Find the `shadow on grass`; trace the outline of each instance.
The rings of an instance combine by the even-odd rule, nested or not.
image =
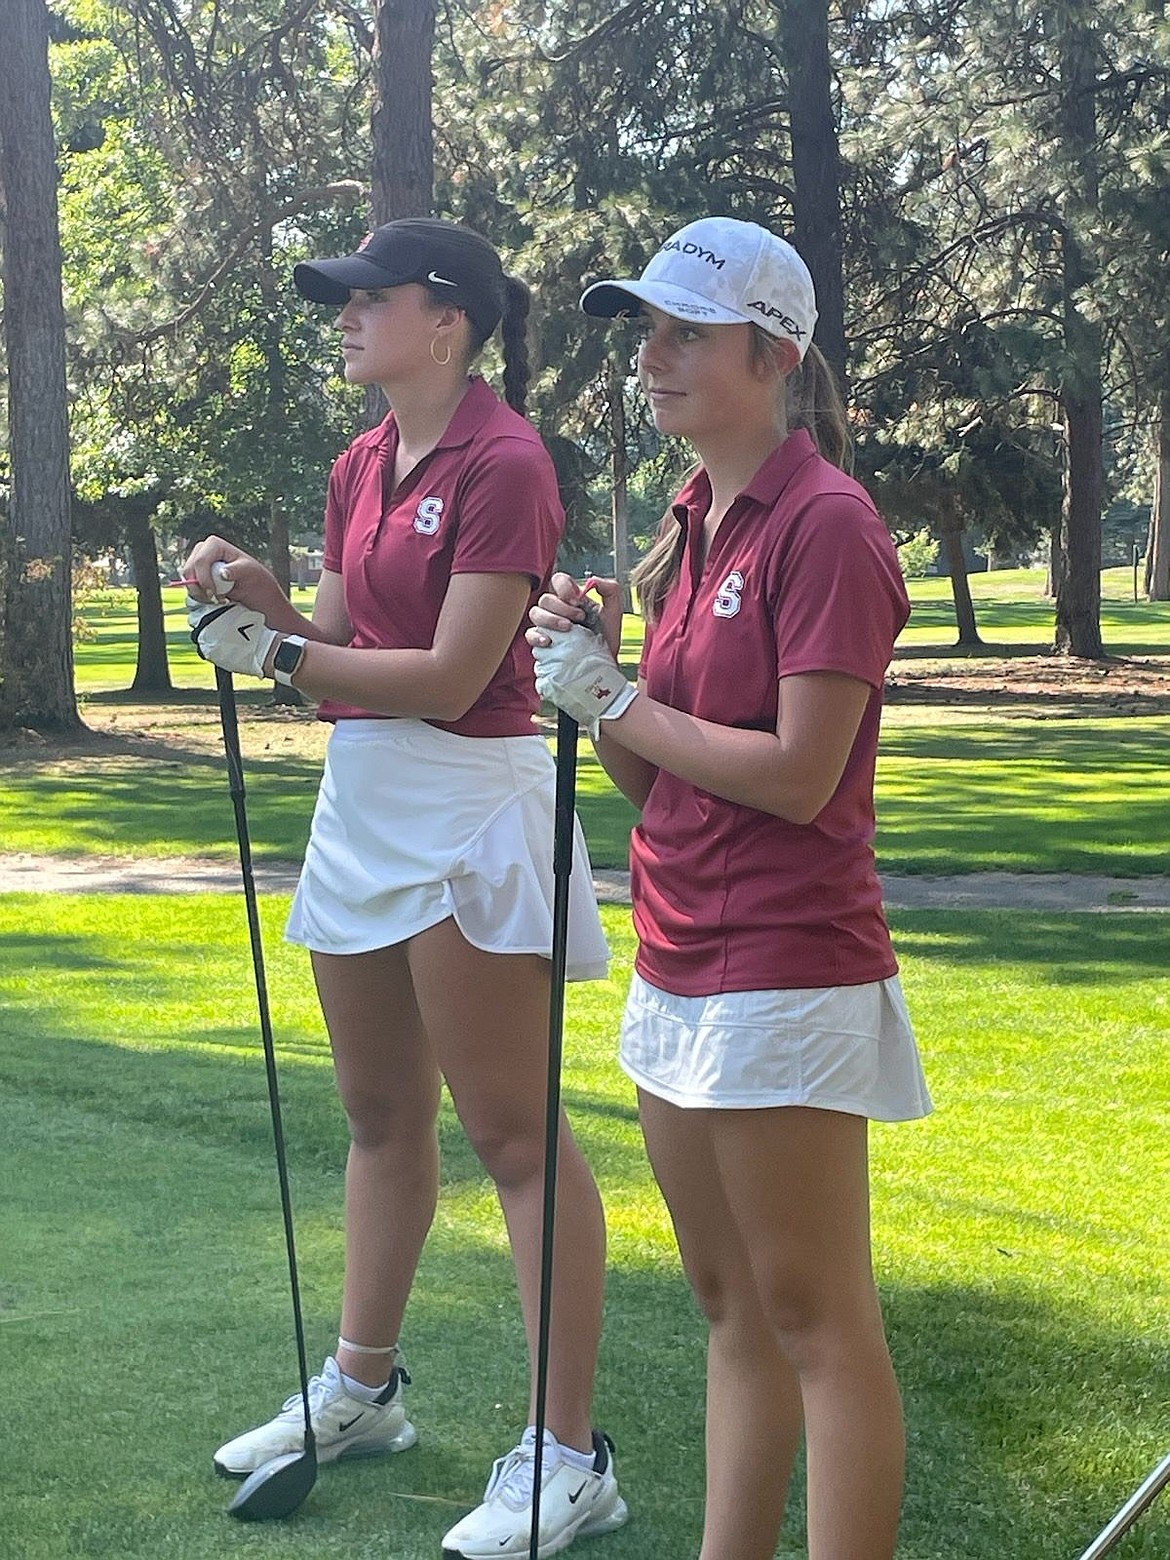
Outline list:
[[[0,1086],[21,1094],[184,1137],[271,1157],[272,1131],[259,1026],[251,1008],[241,1022],[195,1027],[179,1039],[162,1030],[141,1049],[83,1037],[84,1013],[70,1011],[68,977],[103,978],[114,1001],[118,1000],[117,966],[87,950],[82,939],[0,937],[0,967],[60,973],[57,1005],[49,1011],[42,1004],[8,1002],[0,1017]],[[291,1166],[336,1173],[344,1164],[349,1140],[343,1109],[337,1096],[328,1044],[323,1035],[284,1034],[274,1025],[282,1118]],[[562,1101],[584,1152],[606,1162],[608,1174],[626,1175],[645,1168],[640,1143],[626,1148],[615,1145],[609,1123],[635,1124],[636,1109],[573,1088],[571,1070],[566,1072]],[[450,1191],[489,1186],[486,1176],[445,1095],[439,1123],[443,1186]],[[172,1000],[183,991],[163,992],[154,976],[157,1000]]]
[[[888,1330],[906,1401],[910,1443],[909,1481],[901,1553],[910,1556],[1010,1556],[1014,1560],[1073,1560],[1145,1471],[1166,1428],[1162,1407],[1170,1387],[1166,1350],[1102,1327],[1099,1322],[1022,1292],[993,1292],[974,1288],[895,1289],[885,1298]],[[1133,1557],[1164,1554],[1165,1527],[1126,1550]],[[945,1548],[934,1536],[948,1534]]]
[[[1087,732],[1066,728],[1055,719],[1044,729],[1042,746],[1023,748],[1017,726],[985,727],[975,730],[959,726],[890,725],[883,734],[882,759],[961,765],[1033,766],[1038,787],[1047,786],[1047,796],[1052,796],[1053,776],[1075,778],[1080,774],[1120,775],[1145,765],[1163,772],[1166,764],[1168,743],[1164,723],[1154,730],[1126,726],[1122,737],[1112,730]],[[986,777],[978,774],[966,783],[991,815],[995,816],[994,797],[988,793]],[[1023,783],[1014,772],[1009,779],[1014,792]],[[1140,799],[1128,796],[1121,799],[1131,806]],[[954,789],[961,795],[964,787],[961,780]]]
[[[1010,728],[975,735],[951,724],[944,730],[890,725],[878,766],[879,865],[888,871],[928,873],[1010,870],[1141,875],[1167,872],[1166,821],[1170,793],[1165,782],[1168,731],[1135,725],[1124,733],[1079,733],[1053,721],[1041,738],[1029,730],[1015,738]]]
[[[1165,979],[1170,916],[1152,913],[1140,915],[1054,914],[1032,911],[948,911],[944,918],[933,912],[892,912],[889,919],[898,952],[913,958],[943,958],[948,964],[985,965],[991,970],[1018,965],[1035,966],[1030,978],[1054,986],[1127,986],[1152,978]]]
[[[164,1553],[222,1556],[253,1549],[283,1555],[431,1554],[458,1504],[476,1500],[489,1464],[513,1440],[527,1389],[524,1350],[510,1261],[502,1242],[471,1233],[457,1218],[435,1227],[407,1317],[412,1407],[423,1441],[410,1457],[329,1468],[297,1522],[246,1538],[222,1520],[228,1491],[208,1478],[207,1451],[289,1385],[289,1319],[266,1119],[241,1135],[219,1119],[230,1089],[263,1092],[257,1060],[146,1054],[52,1038],[51,1029],[18,1046],[5,1034],[0,1059],[14,1089],[0,1090],[6,1189],[29,1223],[40,1210],[50,1231],[21,1238],[27,1273],[10,1266],[13,1297],[58,1294],[77,1309],[26,1323],[56,1389],[41,1398],[37,1435],[16,1437],[0,1530],[0,1551],[47,1559],[86,1554],[141,1560]],[[910,1466],[901,1548],[903,1560],[1073,1560],[1164,1451],[1167,1354],[1153,1327],[1138,1338],[1061,1299],[1050,1274],[1012,1288],[1000,1276],[976,1274],[965,1285],[884,1285],[886,1319],[908,1412]],[[704,1329],[666,1236],[612,1262],[598,1397],[598,1422],[613,1434],[632,1523],[596,1549],[600,1560],[681,1560],[697,1552],[701,1522]],[[332,1346],[340,1262],[340,1180],[333,1142],[319,1141],[316,1162],[304,1162],[304,1130],[324,1102],[328,1068],[287,1068],[298,1146],[295,1190],[311,1349]],[[173,1109],[213,1071],[225,1079],[199,1129],[172,1129]],[[1153,1511],[1126,1541],[1125,1560],[1165,1557],[1165,1513]],[[171,1338],[171,1391],[127,1392],[157,1372],[160,1338]],[[125,1109],[156,1074],[171,1079],[169,1092],[148,1116]],[[802,1555],[802,1498],[795,1497],[780,1556]],[[77,1075],[69,1096],[42,1088],[46,1070]],[[86,1368],[70,1393],[64,1390],[82,1342]],[[10,1354],[11,1393],[28,1367]],[[126,1073],[126,1089],[111,1087],[110,1070]],[[87,1292],[75,1289],[79,1254]]]
[[[83,770],[59,764],[49,770],[26,763],[9,766],[4,778],[5,807],[13,817],[52,818],[54,829],[68,841],[69,852],[219,855],[235,847],[234,819],[224,759],[216,754],[135,738],[117,739],[86,749],[98,766]],[[303,855],[321,771],[320,761],[290,755],[271,757],[244,756],[251,841],[255,855],[298,861]]]
[[[1157,1458],[1165,1424],[1160,1407],[1168,1388],[1166,1352],[1024,1292],[892,1286],[884,1295],[887,1326],[905,1400],[909,1445],[909,1475],[899,1556],[917,1560],[1073,1560]],[[610,1267],[597,1418],[615,1437],[619,1475],[633,1515],[629,1529],[606,1540],[605,1553],[617,1560],[646,1560],[697,1553],[702,1524],[705,1329],[674,1260],[661,1268]],[[459,1371],[472,1381],[491,1371],[493,1398],[520,1402],[525,1384],[517,1324],[509,1314],[502,1326],[497,1300],[511,1282],[505,1258],[477,1249],[471,1261],[491,1264],[491,1296],[477,1287],[417,1293],[411,1305],[411,1332],[416,1358],[456,1350]],[[474,1486],[479,1462],[496,1454],[489,1425],[445,1470],[449,1487]],[[779,1556],[803,1555],[804,1502],[801,1477],[797,1477]],[[1127,1560],[1164,1557],[1165,1528],[1155,1517],[1129,1541]],[[394,1467],[397,1487],[423,1493],[434,1481],[422,1461]]]

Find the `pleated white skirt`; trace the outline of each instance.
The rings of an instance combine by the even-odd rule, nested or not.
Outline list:
[[[620,1064],[640,1087],[680,1107],[714,1109],[801,1106],[834,1110],[888,1122],[922,1117],[933,1109],[898,977],[863,985],[808,989],[734,992],[687,998],[660,990],[635,972],[623,1021]]]

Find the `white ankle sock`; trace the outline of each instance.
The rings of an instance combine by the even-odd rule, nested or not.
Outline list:
[[[563,1460],[571,1466],[579,1468],[585,1471],[593,1471],[595,1459],[594,1451],[583,1452],[559,1442]]]
[[[551,1442],[558,1450],[561,1458],[571,1466],[587,1471],[594,1471],[595,1454],[593,1450],[583,1452],[562,1443],[546,1428],[545,1460],[546,1464]],[[521,1444],[535,1446],[535,1427],[530,1425],[526,1429]]]
[[[342,1384],[349,1395],[360,1401],[374,1403],[385,1390],[389,1383],[389,1378],[379,1386],[370,1386],[349,1376],[345,1372],[340,1372]]]

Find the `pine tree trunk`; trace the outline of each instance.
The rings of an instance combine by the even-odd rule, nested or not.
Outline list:
[[[1160,601],[1170,600],[1170,388],[1164,389],[1159,397],[1158,418],[1155,427],[1155,483],[1145,567],[1145,592],[1149,600]]]
[[[979,634],[967,575],[966,560],[962,544],[962,525],[946,523],[940,527],[952,588],[958,634],[957,648],[982,648],[983,642]]]
[[[373,227],[402,218],[433,215],[434,175],[432,104],[432,60],[436,11],[436,0],[378,0],[374,65],[374,103],[371,115],[372,159],[371,220]],[[379,386],[366,387],[363,410],[365,425],[372,429],[387,415],[387,403]]]
[[[378,6],[375,55],[375,92],[371,123],[373,146],[372,213],[374,226],[399,218],[432,215],[434,195],[434,174],[432,112],[432,59],[436,11],[435,0],[381,0]]]
[[[281,335],[277,280],[272,265],[272,231],[266,230],[261,242],[261,263],[258,279],[268,321],[263,337],[266,395],[264,434],[265,440],[276,447],[285,435],[285,410],[287,391],[287,378]],[[291,565],[285,495],[271,477],[267,492],[269,565],[283,591],[288,595],[291,587]]]
[[[1062,247],[1062,277],[1065,371],[1060,393],[1065,429],[1065,476],[1061,531],[1064,568],[1056,590],[1056,652],[1095,660],[1105,656],[1100,626],[1101,523],[1104,487],[1103,454],[1103,406],[1100,329],[1083,311],[1081,301],[1092,280],[1092,272],[1078,236],[1078,225],[1094,221],[1098,210],[1095,80],[1096,58],[1090,7],[1077,3],[1063,16],[1060,43],[1061,136],[1065,166],[1070,170]]]
[[[632,606],[628,581],[628,476],[629,462],[626,444],[626,430],[624,396],[625,364],[615,356],[610,359],[608,381],[611,433],[611,514],[615,577],[622,588],[623,608],[628,611]]]
[[[843,392],[847,382],[840,198],[840,151],[833,101],[827,0],[785,0],[782,13],[783,47],[787,68],[794,192],[793,240],[812,273],[816,290],[818,314],[815,340],[837,375]]]
[[[152,522],[153,512],[135,507],[126,522],[126,532],[136,584],[138,637],[136,668],[131,690],[138,693],[160,694],[172,691],[167,654],[162,596],[159,575],[157,542]]]
[[[1061,525],[1059,521],[1052,527],[1048,540],[1048,566],[1045,587],[1045,596],[1054,601],[1065,573],[1065,561],[1063,549]]]
[[[4,327],[8,374],[8,421],[11,482],[0,629],[0,726],[28,726],[45,731],[70,732],[81,730],[73,686],[69,449],[55,143],[51,114],[46,0],[5,0],[0,10],[0,180],[4,201]]]
[[[1089,659],[1101,659],[1105,655],[1100,626],[1101,519],[1103,484],[1102,457],[1102,401],[1099,393],[1083,397],[1067,394],[1063,397],[1066,429],[1066,464],[1062,535],[1065,570],[1056,595],[1056,651]]]
[[[270,498],[269,529],[269,553],[272,570],[285,593],[291,595],[291,560],[287,514],[284,504],[274,493]],[[305,702],[298,689],[277,681],[273,685],[273,701],[275,705],[301,707]]]

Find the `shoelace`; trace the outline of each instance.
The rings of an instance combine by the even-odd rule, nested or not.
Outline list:
[[[327,1375],[317,1374],[308,1379],[308,1392],[311,1415],[316,1414],[322,1406],[330,1400],[342,1386],[338,1376],[331,1372]],[[297,1391],[284,1401],[281,1412],[286,1413],[293,1411],[303,1412],[301,1392]],[[408,1384],[411,1379],[401,1358],[397,1367],[400,1382]]]
[[[521,1444],[496,1462],[485,1498],[501,1500],[512,1509],[519,1511],[532,1505],[535,1473],[535,1444]],[[546,1443],[543,1449],[542,1474],[545,1478],[556,1467],[559,1449]]]
[[[329,1389],[330,1385],[322,1375],[313,1375],[308,1382],[308,1395],[311,1414],[315,1414],[324,1402],[332,1395]],[[281,1413],[286,1413],[294,1409],[303,1413],[302,1393],[298,1391],[288,1397],[282,1406]]]

